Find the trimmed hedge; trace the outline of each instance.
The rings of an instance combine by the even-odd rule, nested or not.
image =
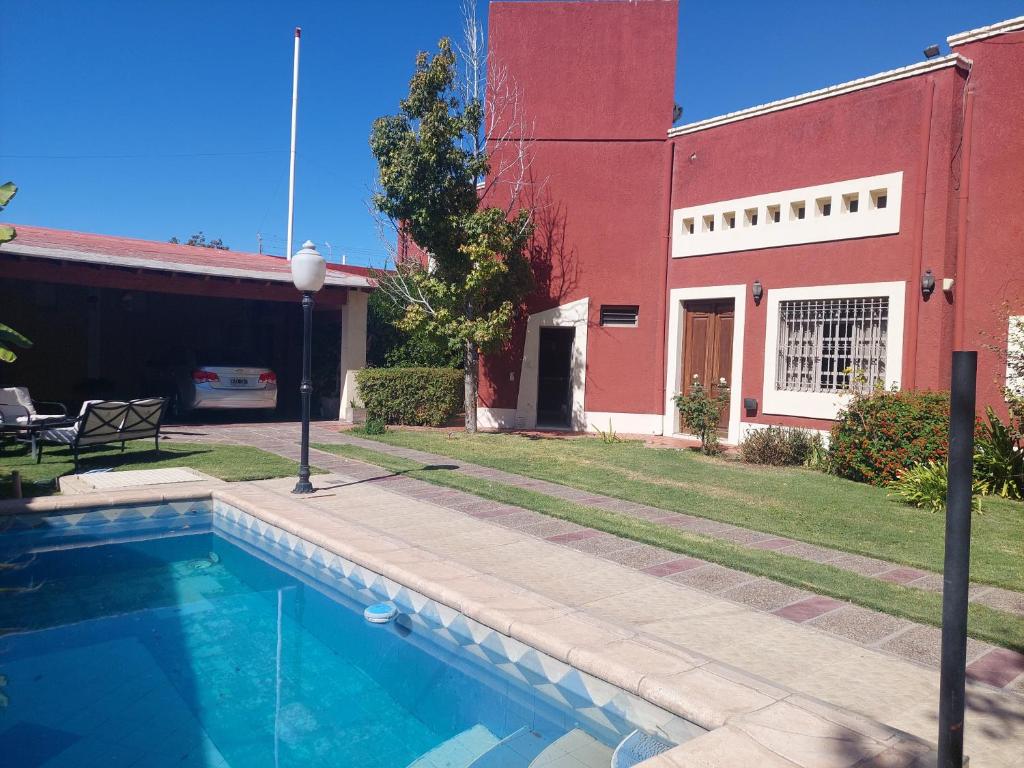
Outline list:
[[[883,391],[854,399],[832,428],[829,449],[830,466],[835,474],[853,480],[885,486],[897,479],[901,472],[932,461],[943,463],[947,459],[950,401],[949,392],[907,391]]]
[[[441,426],[459,412],[464,402],[464,380],[462,371],[448,368],[367,368],[357,372],[356,377],[360,397],[367,412],[367,420],[379,419],[389,424],[421,426]]]

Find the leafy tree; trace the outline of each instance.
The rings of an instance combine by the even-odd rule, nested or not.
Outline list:
[[[190,246],[204,247],[219,250],[229,250],[229,247],[224,244],[221,238],[217,238],[209,241],[207,241],[202,230],[190,236],[184,244]],[[168,242],[174,244],[182,244],[180,240],[176,237],[171,237]]]
[[[21,334],[5,324],[0,323],[0,362],[12,363],[18,357],[11,347],[29,348],[32,346],[32,342]],[[0,212],[4,209],[17,193],[17,186],[10,181],[0,186]],[[0,225],[0,244],[14,240],[17,234],[15,228],[9,225]]]
[[[495,87],[507,82],[503,73],[493,73],[484,93],[481,88],[482,72],[479,29],[474,18],[467,28],[467,47],[463,57],[467,80],[457,83],[457,57],[448,38],[440,40],[437,54],[419,53],[407,97],[401,101],[398,114],[378,118],[373,125],[369,144],[379,166],[379,187],[372,202],[383,223],[391,225],[400,243],[408,238],[428,255],[427,264],[396,255],[394,271],[377,274],[379,286],[403,311],[396,325],[407,332],[447,342],[462,349],[467,432],[476,432],[480,354],[497,350],[508,340],[520,302],[533,283],[525,250],[533,229],[531,212],[518,204],[529,166],[517,92],[506,87],[496,94]],[[503,207],[498,207],[486,190],[509,178]],[[518,134],[519,138],[502,145],[502,138]],[[488,147],[495,147],[497,158],[489,156]]]
[[[384,291],[375,291],[370,297],[368,304],[367,332],[367,363],[374,367],[424,367],[461,368],[463,355],[460,346],[430,335],[423,329],[405,330],[399,326],[405,314],[405,306],[398,303]]]

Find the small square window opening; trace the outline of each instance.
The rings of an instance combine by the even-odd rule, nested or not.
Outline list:
[[[736,225],[736,217],[734,212],[729,212],[722,215],[723,227],[727,229],[734,229]]]
[[[817,216],[826,217],[831,215],[832,203],[832,198],[830,197],[816,199]]]
[[[707,232],[713,232],[715,228],[715,219],[713,215],[708,215],[703,217],[702,222],[702,231]]]
[[[755,208],[745,210],[745,215],[744,219],[745,223],[745,226],[757,226],[758,222],[758,210],[759,209]]]
[[[781,220],[781,211],[779,205],[769,205],[766,210],[768,223],[779,223]]]
[[[874,190],[870,193],[872,208],[877,209],[885,209],[887,206],[887,189],[880,189],[878,190]]]
[[[693,218],[687,218],[683,220],[682,225],[682,229],[684,234],[694,234],[694,222]]]
[[[843,196],[843,208],[845,213],[856,213],[859,209],[859,193],[851,193]]]
[[[792,221],[805,219],[806,212],[805,201],[799,201],[791,204],[790,217]]]

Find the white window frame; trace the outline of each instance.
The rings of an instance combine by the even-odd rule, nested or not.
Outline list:
[[[833,420],[849,401],[849,394],[788,391],[776,389],[777,360],[781,301],[796,301],[880,297],[888,298],[888,320],[886,344],[886,378],[884,384],[887,389],[898,387],[902,374],[905,305],[907,285],[905,281],[863,283],[772,289],[766,290],[767,308],[762,412],[766,414],[784,415]]]

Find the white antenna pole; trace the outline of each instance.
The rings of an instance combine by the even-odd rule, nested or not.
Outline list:
[[[288,212],[286,248],[286,257],[290,261],[292,257],[293,225],[294,215],[294,190],[296,146],[297,103],[298,95],[299,60],[301,28],[296,27],[294,41],[293,91],[292,96],[291,129]]]

